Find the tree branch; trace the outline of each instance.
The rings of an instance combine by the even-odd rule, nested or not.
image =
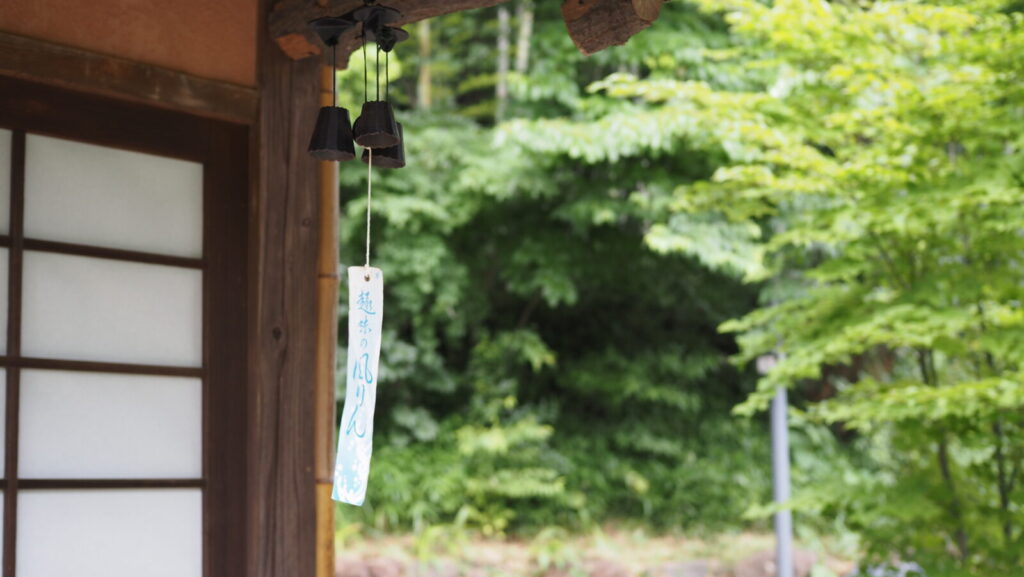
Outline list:
[[[525,328],[530,318],[540,303],[542,296],[541,291],[538,289],[531,298],[522,312],[516,326],[516,330]]]
[[[869,231],[869,235],[874,243],[894,282],[897,286],[901,286],[907,290],[910,288],[910,283],[900,278],[899,270],[887,249],[881,241],[880,237],[874,231]]]
[[[950,494],[949,511],[955,526],[954,535],[962,562],[966,562],[969,555],[968,538],[965,527],[962,507],[949,459],[945,430],[940,430],[937,452],[938,462],[943,480]],[[938,377],[934,364],[934,357],[931,350],[920,348],[917,351],[919,369],[925,383],[933,387],[938,386]]]

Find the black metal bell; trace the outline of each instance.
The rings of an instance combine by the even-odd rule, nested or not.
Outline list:
[[[364,147],[373,149],[390,148],[398,145],[401,140],[391,103],[386,101],[370,101],[364,103],[362,107],[362,113],[353,126],[353,131],[355,142]]]
[[[352,131],[348,110],[344,108],[333,106],[320,108],[315,128],[308,149],[309,153],[316,158],[323,161],[348,161],[355,158],[355,150],[353,142]]]
[[[397,124],[400,143],[393,147],[373,150],[373,165],[384,168],[402,168],[406,165],[404,149],[404,134],[401,122]],[[364,148],[361,158],[362,162],[368,164],[370,149]]]
[[[309,25],[328,48],[337,45],[339,37],[346,32],[357,25],[356,21],[348,14],[338,17],[323,17],[317,18],[309,22]]]

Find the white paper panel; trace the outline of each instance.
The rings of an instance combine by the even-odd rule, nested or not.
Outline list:
[[[0,353],[6,354],[7,334],[8,300],[9,251],[5,248],[0,248]]]
[[[197,163],[30,134],[26,141],[26,166],[25,231],[26,237],[175,255],[198,257],[202,252],[203,167]]]
[[[202,577],[202,499],[200,490],[165,490],[102,490],[20,491],[18,498],[17,574],[22,577]]]
[[[24,252],[22,334],[22,347],[24,356],[82,360],[199,367],[202,359],[202,274],[200,270],[29,251]]]
[[[0,129],[0,234],[9,234],[10,195],[11,146],[12,133],[8,130]]]
[[[0,369],[0,416],[6,416],[6,369]],[[5,470],[6,427],[0,427],[0,474],[4,474]],[[2,518],[2,503],[0,503],[0,518]],[[2,501],[2,491],[0,491],[0,501]],[[0,538],[2,538],[2,530],[0,530]]]
[[[200,379],[56,371],[24,370],[21,375],[20,400],[19,475],[23,478],[200,478],[202,474],[202,392]]]

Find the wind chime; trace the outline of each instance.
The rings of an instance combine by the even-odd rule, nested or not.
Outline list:
[[[402,125],[397,122],[390,100],[389,55],[396,45],[410,36],[405,31],[392,25],[401,20],[402,14],[397,10],[368,1],[365,5],[343,16],[318,18],[309,24],[331,52],[333,80],[337,71],[336,50],[341,36],[357,27],[362,42],[364,73],[364,96],[360,117],[351,125],[348,110],[337,106],[336,84],[333,88],[332,106],[321,108],[309,147],[310,154],[323,161],[347,161],[355,158],[355,143],[364,148],[361,158],[367,166],[366,260],[364,266],[348,267],[349,304],[347,378],[345,402],[339,434],[332,496],[336,500],[359,506],[365,501],[372,448],[373,425],[383,312],[383,276],[381,270],[370,266],[373,167],[400,168],[405,166],[405,158]],[[375,100],[369,100],[367,44],[375,48]],[[384,53],[384,92],[382,101],[380,76],[381,54]]]
[[[361,28],[359,35],[362,41],[364,77],[364,96],[361,114],[352,125],[348,109],[337,106],[336,86],[333,87],[333,105],[321,108],[308,149],[309,153],[316,158],[325,161],[347,161],[355,158],[355,143],[365,148],[361,157],[366,164],[373,163],[382,168],[400,168],[405,166],[402,124],[397,123],[390,98],[389,55],[398,43],[409,38],[409,34],[401,28],[390,26],[402,19],[402,13],[393,8],[369,2],[364,6],[344,15],[321,17],[310,22],[311,28],[331,51],[333,72],[332,79],[336,77],[337,69],[336,52],[340,37],[357,26]],[[367,44],[375,47],[375,100],[369,100]],[[384,53],[384,99],[381,101],[381,53]]]

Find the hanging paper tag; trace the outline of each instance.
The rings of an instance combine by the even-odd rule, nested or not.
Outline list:
[[[348,350],[346,395],[338,440],[338,448],[334,478],[333,499],[360,507],[364,502],[372,452],[373,418],[374,414],[382,324],[383,282],[381,269],[351,266],[348,270],[349,302]]]

